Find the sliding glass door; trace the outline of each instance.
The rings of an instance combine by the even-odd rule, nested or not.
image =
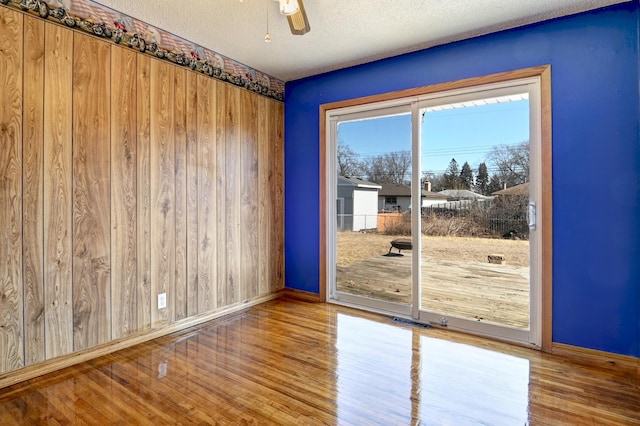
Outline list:
[[[335,284],[330,295],[336,300],[367,306],[373,309],[401,314],[410,315],[413,301],[412,293],[411,208],[411,149],[412,141],[411,111],[407,106],[374,109],[355,113],[344,113],[333,117],[331,130],[334,138],[336,166],[333,175],[336,198],[335,227],[333,244],[335,248]],[[391,241],[387,236],[389,232],[396,236]]]
[[[540,85],[538,77],[328,111],[326,119],[330,164],[327,176],[329,217],[333,218],[328,233],[328,254],[329,300],[394,314],[414,321],[540,345],[541,264],[540,181],[541,136]]]
[[[538,325],[539,296],[538,267],[539,228],[536,223],[536,201],[539,197],[539,101],[535,82],[457,94],[419,102],[420,128],[420,145],[423,177],[433,186],[437,185],[446,200],[422,204],[421,225],[422,230],[420,296],[416,299],[417,319],[423,322],[538,344],[540,340]],[[449,156],[440,158],[446,152]]]

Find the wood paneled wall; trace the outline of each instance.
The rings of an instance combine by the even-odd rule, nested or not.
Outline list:
[[[273,293],[283,287],[283,104],[139,53],[0,6],[0,251],[0,378],[24,367],[121,339],[133,338],[151,330]],[[157,294],[167,293],[167,309],[157,309]]]

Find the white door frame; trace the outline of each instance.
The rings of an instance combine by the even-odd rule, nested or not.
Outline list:
[[[541,124],[540,79],[535,77],[502,83],[498,83],[434,94],[423,98],[414,105],[414,120],[420,120],[420,111],[426,108],[447,104],[461,104],[479,99],[496,98],[523,93],[527,93],[529,101],[529,138],[530,160],[529,197],[535,208],[533,212],[537,216],[538,209],[542,208],[541,185]],[[422,280],[414,277],[413,290],[415,295],[413,301],[413,317],[420,322],[530,344],[536,347],[541,347],[541,249],[541,233],[544,225],[540,217],[535,217],[536,229],[531,229],[529,236],[530,247],[529,304],[529,330],[520,329],[437,314],[419,309],[420,294]],[[418,129],[413,129],[417,134],[413,142],[421,145],[421,126],[418,121]],[[420,168],[416,168],[411,181],[420,181]],[[415,238],[415,247],[421,248],[421,231]],[[421,220],[416,214],[413,226],[419,228]],[[414,151],[419,155],[420,146],[414,146]],[[421,256],[417,256],[416,262],[421,262]],[[419,204],[415,203],[412,208],[419,208]]]
[[[335,209],[337,194],[337,176],[336,169],[337,147],[337,126],[341,122],[411,113],[411,106],[403,98],[390,102],[378,103],[371,105],[339,109],[327,113],[326,126],[327,124],[326,134],[330,137],[330,142],[326,144],[327,152],[327,158],[331,159],[327,165],[329,169],[326,174],[327,180],[327,200],[333,200],[327,204],[327,215],[332,218],[337,216]],[[336,274],[337,230],[332,219],[326,237],[328,242],[327,247],[328,251],[327,256],[331,260],[328,264],[327,275],[330,283],[328,295],[328,301],[351,306],[364,306],[373,311],[388,314],[394,314],[406,317],[411,316],[412,304],[408,305],[341,292],[336,289]]]

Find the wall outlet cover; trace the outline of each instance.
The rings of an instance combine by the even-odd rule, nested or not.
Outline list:
[[[158,309],[162,309],[166,308],[167,301],[166,298],[166,293],[162,293],[158,294]]]

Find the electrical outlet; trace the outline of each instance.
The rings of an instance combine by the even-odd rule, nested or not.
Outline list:
[[[166,297],[166,293],[162,293],[158,294],[158,309],[162,309],[166,308],[167,302]]]

